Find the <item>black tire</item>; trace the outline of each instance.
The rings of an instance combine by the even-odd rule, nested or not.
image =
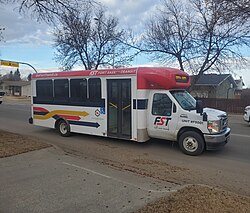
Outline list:
[[[69,123],[64,120],[60,120],[57,125],[57,129],[59,132],[61,136],[66,137],[70,136],[71,132],[70,134],[70,127]]]
[[[0,104],[2,104],[2,101],[0,101]]]
[[[186,131],[180,135],[178,143],[179,143],[179,146],[182,152],[188,155],[195,156],[199,155],[204,151],[205,147],[205,145],[203,137],[198,133],[194,131]]]

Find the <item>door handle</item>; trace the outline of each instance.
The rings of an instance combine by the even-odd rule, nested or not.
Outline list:
[[[118,106],[110,102],[109,103],[110,105],[116,108],[118,108]]]
[[[122,108],[122,110],[124,110],[130,107],[132,105],[130,104],[128,105],[127,106]]]

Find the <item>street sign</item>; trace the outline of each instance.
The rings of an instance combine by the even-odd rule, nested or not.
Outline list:
[[[8,66],[15,67],[19,68],[19,63],[10,61],[0,60],[0,65],[4,66]]]

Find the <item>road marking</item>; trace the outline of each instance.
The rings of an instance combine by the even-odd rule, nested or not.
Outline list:
[[[105,178],[109,179],[129,185],[134,187],[139,188],[146,191],[156,193],[166,193],[175,192],[178,190],[176,189],[160,190],[154,190],[145,188],[138,185],[134,184],[124,181],[121,180],[104,174],[91,170],[87,168],[82,167],[77,165],[68,163],[66,162],[62,162],[63,164],[74,167],[80,169],[93,173],[93,174],[98,175]]]
[[[100,176],[110,179],[112,179],[112,177],[102,174],[98,172],[96,172],[92,170],[82,167],[78,166],[74,164],[66,163],[68,162],[63,162],[63,164],[74,167],[87,171]]]
[[[248,135],[236,134],[232,134],[232,133],[229,135],[233,136],[237,136],[250,138],[250,136]]]

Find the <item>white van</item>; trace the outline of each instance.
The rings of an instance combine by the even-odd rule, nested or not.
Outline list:
[[[243,117],[246,122],[250,122],[250,106],[246,106],[244,112],[244,117]]]

